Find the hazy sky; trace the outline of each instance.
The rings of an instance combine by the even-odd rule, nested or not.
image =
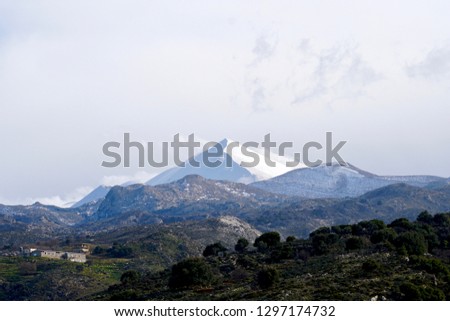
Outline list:
[[[363,169],[379,174],[430,174],[450,177],[450,1],[443,1],[180,1],[31,1],[0,0],[0,203],[27,203],[38,200],[60,204],[80,196],[100,183],[112,184],[128,177],[144,180],[156,171],[151,168],[101,168],[103,143],[113,140],[120,141],[124,132],[141,141],[169,141],[177,132],[185,136],[194,133],[203,139],[216,140],[226,137],[242,141],[251,140],[260,141],[267,132],[277,141],[293,141],[297,147],[312,139],[324,142],[326,131],[332,131],[336,140],[348,140],[342,152],[344,159]]]

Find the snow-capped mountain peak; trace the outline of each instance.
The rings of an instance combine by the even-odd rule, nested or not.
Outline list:
[[[193,157],[194,161],[200,163],[200,166],[194,166],[188,161],[184,162],[184,167],[175,167],[167,170],[147,182],[150,185],[157,185],[170,182],[175,181],[185,176],[194,174],[202,176],[209,179],[225,180],[243,183],[250,183],[275,177],[297,168],[305,167],[302,163],[295,167],[289,167],[286,165],[291,159],[272,153],[269,154],[270,159],[275,165],[273,166],[266,161],[263,149],[248,147],[244,149],[240,143],[225,137],[219,143],[200,153]],[[220,165],[214,167],[205,165],[206,155],[209,162],[218,164],[220,161]],[[255,165],[247,166],[256,159],[260,159]],[[211,157],[212,154],[217,154],[220,156]]]

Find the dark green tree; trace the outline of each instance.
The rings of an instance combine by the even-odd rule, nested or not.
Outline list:
[[[245,252],[249,244],[249,242],[248,240],[244,238],[240,238],[235,246],[235,251],[241,253]]]
[[[212,256],[216,256],[220,254],[218,253],[223,253],[227,251],[227,248],[224,246],[219,242],[213,244],[207,245],[203,252],[203,256],[205,257]]]
[[[173,266],[169,280],[169,287],[173,289],[194,286],[201,286],[210,285],[213,280],[213,273],[211,268],[203,259],[199,258],[189,258],[178,263]]]
[[[364,243],[362,239],[359,237],[350,237],[346,242],[346,250],[350,250],[348,251],[354,250],[358,250],[363,248],[364,247]]]
[[[293,242],[297,239],[296,238],[295,236],[289,236],[286,238],[286,242],[289,243]]]
[[[418,215],[417,220],[419,222],[427,224],[432,224],[433,220],[433,216],[427,211],[423,211]]]
[[[415,231],[408,231],[399,235],[394,241],[395,244],[398,249],[404,248],[408,254],[421,255],[425,253],[428,249],[426,241],[422,234]]]
[[[254,246],[258,248],[259,251],[264,250],[264,249],[273,247],[279,244],[281,240],[280,234],[277,232],[268,232],[263,234],[257,238],[256,239],[254,243]]]

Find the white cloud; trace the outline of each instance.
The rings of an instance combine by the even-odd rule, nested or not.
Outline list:
[[[429,78],[437,80],[441,79],[446,76],[450,75],[450,46],[445,46],[431,50],[423,59],[418,62],[411,64],[406,67],[406,72],[408,76],[413,78],[418,77]]]
[[[152,178],[157,175],[154,173],[150,173],[142,171],[140,171],[132,175],[115,175],[107,176],[103,177],[102,181],[101,182],[102,185],[111,186],[119,185],[127,183],[127,184],[132,183],[138,184],[142,184],[146,182]]]
[[[7,205],[15,205],[19,204],[24,205],[29,205],[38,202],[42,204],[49,205],[53,205],[61,207],[69,207],[81,199],[93,190],[93,188],[86,186],[84,187],[80,187],[69,193],[65,194],[61,196],[57,195],[51,196],[37,197],[27,198],[19,199],[21,198],[11,199],[4,199],[0,198],[0,203]]]
[[[321,101],[327,104],[337,99],[354,99],[363,94],[366,87],[382,78],[381,74],[374,69],[363,57],[358,51],[357,46],[345,44],[338,44],[330,48],[318,51],[311,48],[304,43],[299,49],[300,60],[305,62],[310,66],[315,66],[314,70],[307,70],[302,80],[292,80],[296,83],[295,96],[291,103],[294,105],[300,105],[304,102],[316,99],[324,99]],[[299,74],[302,72],[300,67]]]

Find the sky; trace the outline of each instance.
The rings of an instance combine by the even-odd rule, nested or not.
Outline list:
[[[200,139],[218,141],[225,137],[240,141],[261,141],[268,132],[276,142],[291,141],[299,149],[308,141],[325,142],[325,132],[332,132],[334,139],[348,141],[341,152],[345,160],[367,171],[385,175],[427,174],[449,177],[450,171],[450,1],[282,1],[35,1],[0,0],[0,204],[27,204],[38,201],[60,205],[78,199],[99,184],[116,184],[127,180],[144,181],[162,170],[153,168],[103,168],[102,146],[109,141],[123,141],[123,133],[128,132],[135,141],[159,143],[172,140],[176,133],[186,137],[193,132]]]

